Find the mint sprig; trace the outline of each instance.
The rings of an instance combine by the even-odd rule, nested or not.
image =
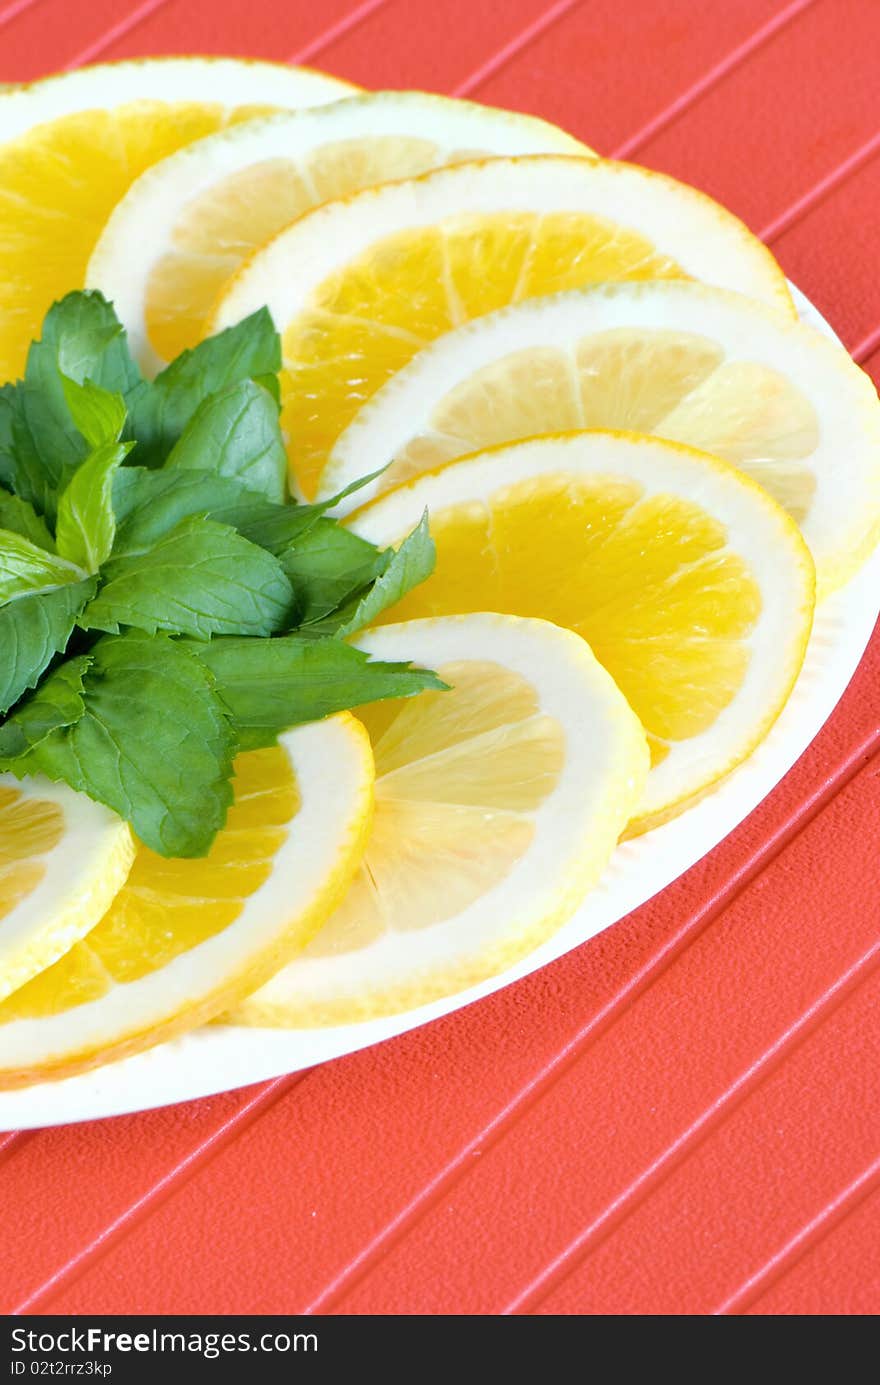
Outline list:
[[[149,637],[138,631],[99,640],[88,656],[66,662],[53,672],[14,721],[27,746],[9,762],[14,773],[41,773],[103,802],[134,824],[139,836],[158,852],[170,856],[204,855],[223,823],[232,797],[231,768],[237,740],[211,674],[186,648],[164,636]],[[78,714],[71,718],[71,698],[79,698]],[[9,732],[9,724],[0,729],[0,737]]]
[[[52,536],[45,521],[27,501],[0,489],[0,529],[12,531],[25,537],[32,543],[49,551],[55,550]]]
[[[87,579],[80,582],[62,585],[53,591],[21,597],[0,607],[0,715],[9,711],[29,690],[34,688],[55,657],[68,649],[78,617],[96,591],[96,579]]]
[[[237,751],[271,744],[285,728],[368,702],[444,686],[426,670],[371,661],[344,640],[394,604],[433,569],[433,544],[424,521],[395,552],[378,550],[332,518],[333,501],[312,505],[295,504],[286,491],[286,453],[278,414],[280,342],[266,310],[185,353],[151,382],[141,376],[111,305],[97,293],[77,291],[53,306],[29,354],[24,380],[0,388],[0,769],[63,781],[122,814],[146,844],[162,855],[199,856],[209,849],[231,803],[231,766]]]
[[[202,471],[206,455],[212,458],[212,473],[238,482],[247,489],[263,496],[270,502],[284,503],[287,493],[287,458],[279,428],[277,403],[268,391],[250,379],[222,388],[199,405],[165,462],[165,468]]]
[[[116,473],[132,447],[132,443],[105,442],[98,445],[73,474],[60,497],[56,519],[56,544],[59,555],[76,564],[87,573],[94,575],[111,556],[116,532],[116,520],[112,502],[113,481]]]
[[[142,554],[112,558],[103,566],[103,587],[79,620],[84,629],[118,633],[121,627],[132,626],[152,634],[158,631],[205,639],[217,634],[268,636],[287,627],[294,611],[294,592],[278,558],[246,540],[231,527],[203,517],[193,517],[183,521]]]
[[[351,645],[332,639],[314,640],[294,635],[264,640],[218,639],[188,648],[212,673],[218,693],[229,713],[240,747],[250,749],[273,745],[280,730],[295,724],[312,721],[370,701],[411,696],[427,689],[445,687],[435,676],[401,663],[374,662]]]

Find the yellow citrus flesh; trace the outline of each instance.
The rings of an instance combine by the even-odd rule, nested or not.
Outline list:
[[[377,183],[412,176],[483,151],[447,151],[429,139],[389,135],[358,139],[337,140],[299,159],[271,158],[230,174],[191,201],[171,233],[172,247],[159,259],[148,280],[145,308],[146,327],[151,344],[163,360],[171,360],[184,349],[195,345],[206,333],[208,317],[223,286],[250,254],[304,212],[324,201],[344,196]]]
[[[164,859],[141,845],[126,883],[99,924],[63,958],[8,998],[0,1008],[0,1022],[58,1014],[106,994],[114,987],[148,975],[236,921],[246,900],[271,874],[272,861],[298,810],[296,779],[288,759],[279,748],[241,754],[236,764],[235,803],[208,856],[201,859]]]
[[[506,879],[534,842],[533,815],[556,786],[565,755],[565,736],[558,720],[541,714],[534,688],[524,678],[488,661],[471,660],[442,665],[438,673],[452,687],[449,693],[429,693],[411,703],[361,710],[373,743],[377,774],[375,815],[364,858],[345,901],[304,951],[305,958],[339,958],[358,952],[390,935],[420,932],[456,917]],[[414,991],[389,987],[380,1000],[367,986],[362,997],[326,1000],[286,1015],[286,1023],[341,1023],[410,1006],[479,978],[483,967],[471,957],[461,966],[447,967],[420,981]],[[512,962],[523,949],[521,939],[515,939],[503,963]],[[495,955],[483,963],[489,973],[498,966]]]
[[[257,986],[307,942],[342,898],[360,859],[372,809],[372,759],[365,733],[353,717],[342,717],[287,733],[278,747],[242,753],[235,762],[235,800],[226,824],[204,859],[164,859],[141,845],[127,880],[98,924],[58,960],[0,1003],[0,1086],[17,1086],[47,1076],[65,1075],[146,1047],[204,1021]],[[307,790],[299,773],[304,764]],[[331,775],[332,792],[322,777]]]
[[[0,1001],[61,956],[96,924],[126,878],[134,853],[130,830],[115,814],[65,787],[31,777],[19,783],[10,775],[0,776]]]
[[[370,731],[376,763],[376,815],[367,850],[354,887],[338,912],[310,946],[316,956],[362,947],[379,931],[424,929],[462,910],[506,876],[531,843],[534,831],[531,816],[556,785],[564,759],[564,733],[557,719],[541,714],[534,688],[522,677],[488,661],[474,660],[445,664],[437,671],[452,691],[429,693],[410,706],[391,704],[375,715],[367,708],[360,713]]]
[[[397,621],[483,610],[543,618],[580,634],[616,682],[648,733],[654,767],[664,766],[635,825],[640,831],[669,815],[742,759],[772,724],[796,676],[809,634],[814,594],[813,566],[795,526],[751,481],[701,453],[630,433],[566,433],[498,448],[451,463],[379,498],[352,516],[351,526],[365,537],[398,542],[410,518],[428,508],[438,556],[434,573],[381,619]],[[783,639],[791,654],[769,647]]]
[[[816,477],[810,466],[803,463],[815,452],[821,434],[816,413],[809,399],[782,373],[756,362],[733,362],[720,367],[665,415],[657,430],[662,436],[682,441],[731,461],[763,483],[798,523],[803,524],[809,514],[816,491]]]
[[[22,794],[14,789],[0,785],[0,919],[4,918],[33,891],[46,875],[46,855],[60,842],[64,829],[64,815],[57,803],[41,800],[25,799]]]
[[[725,527],[696,503],[678,496],[646,497],[638,483],[607,478],[573,478],[563,474],[524,481],[502,488],[486,501],[474,501],[431,513],[431,530],[439,555],[434,575],[408,595],[385,619],[401,620],[466,610],[492,610],[547,619],[582,635],[611,674],[650,735],[661,744],[688,738],[707,728],[739,690],[748,664],[747,637],[760,609],[760,592],[744,560],[728,548]]]
[[[510,965],[560,925],[594,882],[643,786],[648,760],[642,729],[583,643],[543,622],[478,615],[452,621],[422,622],[372,632],[373,642],[388,634],[404,648],[407,637],[421,659],[438,637],[486,649],[486,655],[434,660],[450,690],[360,709],[372,741],[376,770],[376,807],[363,861],[344,901],[298,959],[234,1012],[233,1021],[297,1025],[342,1023],[400,1010],[452,992]],[[500,640],[517,641],[533,660],[543,660],[542,675],[506,661]],[[555,706],[540,683],[554,680],[554,664],[563,696]],[[591,760],[590,740],[610,746]]]
[[[640,234],[590,214],[566,213],[522,213],[461,215],[432,227],[410,230],[384,239],[318,286],[306,311],[296,316],[283,333],[284,369],[282,375],[285,427],[297,442],[294,461],[298,481],[306,495],[313,496],[332,444],[368,399],[423,346],[458,325],[513,302],[601,281],[685,277],[681,268]]]
[[[522,349],[480,369],[441,399],[432,411],[427,425],[401,449],[382,479],[383,489],[467,453],[540,433],[562,429],[621,429],[650,433],[692,445],[754,472],[800,524],[806,518],[815,490],[815,475],[802,461],[814,452],[818,439],[818,422],[811,401],[778,371],[756,362],[725,363],[718,343],[698,334],[665,329],[615,328],[584,337],[570,349],[546,346]]]
[[[592,152],[561,130],[535,118],[420,92],[377,92],[278,115],[219,132],[166,159],[134,184],[104,229],[88,269],[88,281],[112,298],[128,330],[134,353],[146,368],[156,369],[207,334],[214,305],[245,260],[303,214],[327,202],[344,200],[366,189],[409,180],[471,160],[507,155],[561,155],[589,158]],[[132,265],[132,246],[138,246],[137,262]],[[405,223],[392,222],[391,230],[402,230]]]
[[[136,177],[157,161],[186,144],[227,125],[273,109],[251,105],[232,108],[200,102],[140,100],[108,110],[86,110],[43,123],[0,147],[0,381],[21,375],[29,342],[38,336],[42,320],[51,303],[71,289],[82,287],[91,252],[109,215]]]
[[[761,484],[798,524],[815,560],[820,597],[840,586],[872,552],[880,534],[880,403],[872,383],[840,346],[804,323],[785,320],[758,302],[691,280],[604,285],[529,301],[484,317],[435,341],[371,399],[337,441],[322,477],[319,499],[340,493],[358,477],[376,473],[390,457],[393,463],[347,504],[350,509],[423,473],[476,451],[563,429],[619,429],[648,433],[719,456]]]

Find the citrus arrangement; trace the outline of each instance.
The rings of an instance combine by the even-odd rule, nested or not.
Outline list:
[[[620,841],[653,831],[711,795],[769,734],[799,678],[817,605],[853,578],[880,541],[880,402],[843,349],[799,321],[783,271],[742,222],[700,192],[650,170],[605,159],[543,120],[416,92],[361,93],[315,71],[228,59],[177,58],[95,67],[0,93],[0,469],[0,1087],[72,1075],[212,1022],[303,1030],[401,1013],[501,974],[567,923],[600,881]]]

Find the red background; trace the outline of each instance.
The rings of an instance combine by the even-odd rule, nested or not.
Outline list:
[[[732,837],[652,903],[579,951],[473,1008],[383,1046],[289,1078],[163,1111],[75,1127],[0,1137],[0,1199],[4,1205],[2,1307],[40,1312],[582,1313],[587,1314],[867,1314],[880,1312],[880,732],[877,690],[880,643],[876,639],[837,712],[792,773]],[[533,111],[559,121],[604,153],[622,154],[688,179],[721,198],[772,244],[785,269],[831,320],[859,362],[880,379],[880,275],[878,271],[880,6],[873,0],[629,0],[245,0],[0,0],[0,79],[23,79],[91,60],[177,52],[227,52],[306,61],[368,86],[423,87]]]

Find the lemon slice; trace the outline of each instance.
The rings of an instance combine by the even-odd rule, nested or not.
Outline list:
[[[112,300],[127,327],[131,347],[145,369],[156,369],[202,338],[215,298],[246,257],[294,219],[320,203],[384,181],[408,177],[481,154],[590,153],[577,140],[540,119],[419,92],[384,92],[356,97],[313,110],[281,114],[217,132],[160,162],[134,183],[109,220],[93,254],[86,280]]]
[[[98,922],[125,881],[134,856],[134,847],[129,827],[108,809],[61,785],[37,778],[22,780],[0,774],[0,1001],[64,954]]]
[[[873,384],[842,349],[808,326],[785,320],[751,300],[696,283],[654,282],[600,286],[523,303],[480,319],[446,335],[420,353],[371,399],[337,441],[321,481],[320,496],[337,494],[351,482],[394,461],[376,482],[348,500],[349,508],[413,476],[470,452],[539,433],[588,428],[635,430],[679,441],[729,460],[766,487],[800,525],[815,559],[820,594],[836,588],[856,570],[880,539],[880,402]]]
[[[477,609],[545,618],[581,634],[624,693],[649,735],[654,766],[631,832],[639,832],[668,818],[706,791],[757,746],[781,711],[801,666],[812,621],[815,569],[795,522],[756,483],[725,463],[686,447],[638,435],[596,432],[564,434],[507,445],[447,465],[377,499],[349,520],[354,531],[381,545],[399,541],[427,507],[438,552],[436,572],[387,614],[396,621]]]
[[[598,879],[643,790],[649,759],[644,733],[625,700],[582,640],[543,621],[479,614],[383,627],[357,641],[380,659],[415,658],[436,666],[452,690],[363,709],[376,761],[376,811],[364,861],[344,902],[300,956],[233,1012],[232,1022],[277,1025],[341,1023],[399,1011],[462,989],[502,970],[539,944],[567,919]]]
[[[82,287],[90,254],[110,212],[136,177],[152,164],[187,143],[231,123],[276,109],[320,104],[350,93],[350,85],[320,73],[276,64],[217,58],[168,58],[88,67],[0,94],[0,383],[21,373],[29,341],[36,337],[48,306],[68,290]]]
[[[205,859],[163,859],[141,846],[126,882],[97,926],[62,958],[0,1004],[0,1086],[9,1087],[67,1075],[150,1046],[205,1021],[261,983],[310,939],[341,899],[360,860],[372,808],[373,766],[368,738],[361,723],[347,714],[287,732],[276,747],[243,753],[236,761],[235,800],[226,825]]]
[[[709,198],[664,176],[626,164],[550,155],[467,163],[356,194],[309,212],[257,253],[230,283],[211,323],[213,330],[231,324],[267,304],[283,337],[282,396],[296,478],[304,495],[313,496],[334,443],[364,403],[421,348],[451,328],[516,301],[598,281],[690,277],[737,290],[794,313],[783,275],[765,247],[736,219]]]

